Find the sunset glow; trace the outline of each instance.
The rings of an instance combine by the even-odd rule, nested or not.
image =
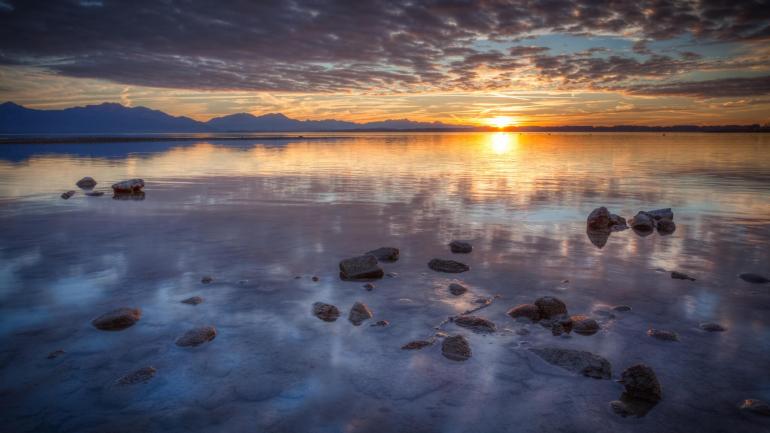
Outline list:
[[[493,118],[487,119],[486,122],[489,126],[495,127],[499,129],[502,129],[509,126],[515,126],[518,124],[514,118],[507,116],[498,116]]]

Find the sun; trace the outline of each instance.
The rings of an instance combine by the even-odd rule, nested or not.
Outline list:
[[[516,125],[516,121],[513,117],[507,116],[496,116],[496,117],[485,119],[486,123],[491,126],[501,129],[506,128],[504,127],[512,126]]]

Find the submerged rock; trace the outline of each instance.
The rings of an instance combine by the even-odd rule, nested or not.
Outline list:
[[[559,315],[563,315],[567,314],[566,304],[558,298],[549,296],[545,296],[537,299],[534,303],[538,309],[542,318],[548,319]]]
[[[675,232],[676,228],[676,224],[670,220],[661,220],[656,222],[656,227],[659,234],[664,235],[669,235]]]
[[[90,189],[94,188],[97,184],[97,183],[92,177],[86,176],[79,180],[76,184],[79,188],[84,189]]]
[[[370,326],[375,327],[385,327],[389,325],[390,323],[389,321],[385,320],[380,320],[375,323],[370,325]]]
[[[739,273],[739,278],[747,282],[757,284],[764,284],[770,282],[770,279],[761,275],[752,273]]]
[[[704,322],[699,325],[700,328],[705,331],[712,332],[722,332],[726,331],[726,328],[719,324],[714,322]]]
[[[141,310],[137,308],[119,308],[108,312],[92,320],[92,325],[98,329],[102,330],[113,331],[122,330],[132,326],[141,318]]]
[[[425,340],[415,340],[408,343],[401,347],[402,350],[418,350],[428,346],[432,345],[432,342]]]
[[[468,271],[470,269],[469,266],[463,263],[452,260],[447,260],[435,258],[428,263],[428,267],[433,270],[438,272],[453,273],[460,273]]]
[[[600,327],[597,321],[593,319],[586,316],[580,315],[575,315],[570,317],[572,331],[584,335],[590,335],[594,334],[599,331]]]
[[[388,262],[394,262],[398,260],[400,252],[398,248],[390,247],[382,247],[368,252],[364,254],[366,254],[375,256],[379,261]]]
[[[143,189],[145,185],[143,179],[128,179],[130,180],[121,181],[116,183],[112,185],[112,188],[115,193],[138,193]]]
[[[312,311],[313,315],[324,321],[331,322],[336,321],[340,314],[340,313],[337,307],[333,305],[320,302],[316,302],[313,304]]]
[[[199,296],[194,296],[189,298],[188,298],[181,301],[183,303],[191,305],[197,305],[203,302],[203,298]]]
[[[744,412],[765,416],[770,416],[770,404],[760,400],[754,399],[746,399],[739,404],[739,409]]]
[[[515,319],[520,318],[526,318],[532,321],[536,321],[540,320],[541,316],[540,310],[537,305],[531,304],[521,304],[508,310],[507,314],[511,317]]]
[[[194,347],[213,340],[217,334],[216,328],[212,326],[204,326],[189,330],[182,336],[176,340],[176,345],[182,347]]]
[[[378,279],[384,277],[384,272],[378,265],[378,261],[375,256],[366,254],[361,256],[354,257],[343,260],[339,263],[340,273],[340,278],[344,280],[359,280]]]
[[[684,273],[676,271],[672,271],[671,274],[671,278],[674,279],[696,281],[696,279]]]
[[[105,193],[102,191],[88,191],[83,194],[90,197],[99,197],[104,195]]]
[[[61,198],[66,200],[72,197],[75,193],[75,191],[69,190],[71,191],[67,191],[61,194]]]
[[[470,358],[472,354],[470,346],[466,338],[461,335],[446,337],[442,344],[442,355],[449,359],[456,361],[464,361]]]
[[[651,328],[646,332],[649,336],[660,340],[669,341],[679,341],[678,334],[672,331],[655,329],[656,328]]]
[[[487,319],[481,317],[469,315],[462,315],[460,316],[456,316],[453,320],[456,325],[467,328],[471,329],[477,332],[496,332],[496,325],[492,322]]]
[[[555,348],[532,348],[531,351],[550,364],[555,365],[569,371],[584,375],[585,376],[600,379],[611,379],[611,365],[608,360],[598,355],[585,351]]]
[[[208,284],[212,282],[213,281],[213,277],[206,275],[208,276],[203,276],[201,279],[201,283],[206,284]]]
[[[626,397],[638,399],[654,402],[662,400],[662,390],[659,382],[653,370],[648,366],[644,364],[638,364],[628,368],[622,372],[621,378],[618,382],[624,385]]]
[[[648,213],[643,211],[640,211],[632,218],[631,223],[631,227],[636,230],[643,233],[652,232],[656,225],[654,218]]]
[[[449,245],[451,252],[456,253],[468,253],[472,252],[472,246],[469,242],[457,240],[452,240]]]
[[[148,366],[139,369],[124,376],[117,380],[117,385],[131,385],[141,383],[146,383],[154,377],[157,371],[154,367]]]
[[[363,303],[359,302],[355,302],[350,311],[349,314],[348,320],[356,326],[358,326],[364,321],[369,319],[373,317],[372,311]]]
[[[633,309],[629,306],[625,305],[620,305],[612,307],[613,310],[621,312],[627,312],[632,310]]]
[[[459,296],[467,292],[468,289],[464,286],[460,284],[456,283],[450,283],[448,289],[449,287],[449,290],[452,295]]]
[[[58,349],[54,351],[49,353],[46,358],[49,359],[54,359],[66,353],[65,352],[65,351],[61,349]]]

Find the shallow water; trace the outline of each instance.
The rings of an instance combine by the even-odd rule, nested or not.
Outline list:
[[[770,401],[770,285],[751,284],[736,278],[741,272],[770,273],[770,136],[744,134],[352,134],[344,137],[270,140],[0,146],[0,423],[5,431],[86,431],[467,432],[517,431],[666,432],[769,431],[770,420],[738,412],[737,404],[746,397]],[[643,361],[655,370],[663,387],[664,399],[643,418],[621,418],[608,407],[623,391],[619,383],[582,377],[549,365],[527,350],[530,346],[588,350],[610,360],[615,380],[626,367]],[[511,307],[545,295],[559,296],[573,313],[590,314],[601,305],[627,304],[633,309],[610,319],[599,317],[603,330],[591,336],[556,337],[540,325],[515,322],[504,313]],[[585,217],[602,204],[627,219],[640,210],[673,207],[677,229],[673,235],[641,237],[629,230],[612,234],[601,249],[586,236]],[[500,295],[478,314],[497,323],[497,333],[485,336],[447,323],[443,331],[467,336],[474,355],[466,362],[443,358],[440,343],[415,352],[399,349],[408,341],[431,337],[442,320],[476,306],[473,300]],[[397,275],[377,281],[372,292],[338,278],[338,261],[381,246],[397,246],[402,258],[382,268]],[[58,197],[84,175],[94,177],[105,192],[114,181],[141,176],[147,184],[143,201],[84,196],[80,191],[68,201]],[[122,306],[141,307],[144,316],[135,326],[119,332],[98,331],[89,322],[101,313]],[[175,339],[194,326],[216,325],[217,339],[196,348],[177,348]],[[455,275],[433,272],[426,264],[433,257],[458,259],[470,265],[471,271]],[[146,384],[115,386],[119,377],[145,366],[155,366],[158,374]],[[310,314],[316,300],[336,304],[343,314],[337,322],[325,323]],[[375,317],[357,328],[345,319],[354,301],[366,302]],[[475,248],[470,255],[451,254],[446,244],[453,239],[469,239]],[[649,327],[676,331],[680,342],[659,341],[645,335]],[[729,328],[724,333],[706,333],[697,326],[709,320]],[[471,289],[464,296],[452,296],[446,286],[456,280]],[[697,281],[673,280],[671,269],[691,274]],[[196,294],[206,300],[196,307],[179,302]],[[368,326],[376,320],[391,321],[386,328]],[[53,360],[45,357],[57,348],[66,352]],[[211,285],[199,282],[204,274],[214,277]]]

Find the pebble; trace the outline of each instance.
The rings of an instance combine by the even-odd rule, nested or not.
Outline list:
[[[472,252],[472,246],[469,242],[456,240],[453,240],[449,245],[452,253],[468,253]]]
[[[612,307],[613,310],[620,312],[627,312],[632,310],[633,309],[629,306],[625,305],[620,305]]]
[[[103,196],[105,193],[102,191],[88,191],[84,193],[84,195],[92,197],[96,197]]]
[[[358,326],[364,321],[369,319],[373,317],[372,311],[363,303],[359,302],[355,302],[350,311],[348,319],[353,325]]]
[[[702,330],[710,332],[722,332],[726,331],[726,328],[721,325],[717,323],[711,322],[704,322],[706,323],[701,323],[699,326]]]
[[[212,282],[213,281],[213,277],[209,276],[203,276],[201,279],[201,283],[206,284],[208,284]]]
[[[600,327],[596,320],[582,315],[575,315],[570,317],[572,330],[577,333],[583,335],[590,335],[594,334],[599,331]]]
[[[331,322],[336,321],[340,314],[339,309],[333,305],[320,302],[315,302],[313,305],[312,312],[315,316],[324,321]]]
[[[188,331],[176,340],[176,345],[182,347],[194,347],[213,340],[217,334],[216,328],[212,326],[205,326],[192,329]]]
[[[415,340],[408,343],[401,347],[401,349],[406,350],[418,350],[428,346],[432,345],[432,342],[424,340]]]
[[[450,292],[452,295],[459,296],[467,292],[468,289],[464,286],[460,284],[456,283],[450,283],[448,287]]]
[[[191,305],[197,305],[203,302],[203,298],[199,296],[194,296],[189,298],[188,298],[181,301],[183,303]]]
[[[368,291],[372,291],[375,287],[375,285],[371,283],[367,283],[363,285],[363,289],[364,288]]]
[[[89,189],[94,188],[97,184],[97,183],[92,177],[88,176],[86,176],[76,182],[76,186],[83,189]]]
[[[598,379],[611,379],[611,365],[608,360],[598,355],[585,351],[557,348],[532,348],[530,350],[545,361],[551,364],[582,375]]]
[[[375,256],[379,261],[388,262],[396,262],[399,258],[400,252],[398,248],[390,247],[383,247],[367,252],[366,254]]]
[[[453,273],[461,273],[470,270],[469,266],[463,263],[452,260],[448,260],[435,258],[428,263],[428,267],[433,270],[438,272]]]
[[[380,320],[375,323],[370,325],[370,326],[375,327],[385,327],[389,325],[390,323],[389,321],[385,320]]]
[[[92,325],[98,329],[112,331],[122,330],[132,326],[141,318],[141,310],[137,308],[119,308],[108,312],[92,320]]]
[[[662,399],[662,391],[661,386],[653,370],[648,366],[644,364],[637,364],[624,370],[619,381],[625,388],[625,394],[631,398],[635,398],[652,402],[656,402]]]
[[[477,332],[486,332],[490,333],[496,331],[496,325],[489,320],[481,317],[469,315],[461,315],[453,318],[453,321],[456,325],[470,329]]]
[[[461,335],[446,337],[442,344],[442,353],[444,357],[454,361],[464,361],[468,359],[473,355],[469,344],[466,338]]]
[[[534,303],[539,310],[541,317],[547,319],[558,315],[562,315],[567,314],[566,304],[558,298],[548,296],[537,299]]]
[[[378,261],[375,256],[367,254],[342,260],[339,264],[340,274],[340,278],[344,280],[362,280],[383,278],[384,272],[378,265]]]
[[[515,319],[520,318],[524,318],[529,319],[532,321],[537,321],[541,319],[540,310],[536,305],[532,304],[521,304],[508,310],[507,314],[511,317]]]
[[[61,198],[66,200],[72,197],[75,193],[75,191],[69,190],[71,191],[67,191],[61,194]]]
[[[65,352],[65,351],[61,349],[54,350],[56,351],[51,352],[47,355],[47,359],[54,359],[66,353]]]
[[[117,385],[130,385],[142,383],[146,383],[154,377],[157,371],[154,367],[148,366],[139,369],[124,376],[117,380]]]
[[[659,330],[654,328],[650,328],[647,332],[649,336],[660,340],[669,341],[679,341],[678,334],[672,331],[663,330]]]

